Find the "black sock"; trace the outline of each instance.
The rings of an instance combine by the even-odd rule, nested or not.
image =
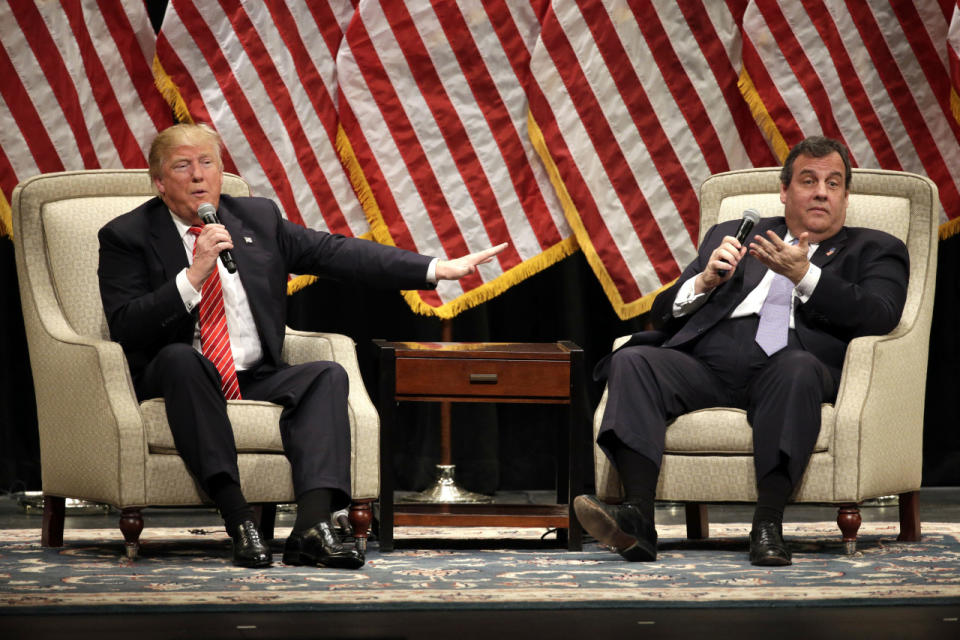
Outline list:
[[[650,522],[654,522],[655,493],[659,475],[659,468],[652,460],[620,443],[612,449],[617,470],[626,493],[624,502],[637,505],[642,513]]]
[[[758,500],[753,519],[753,527],[760,521],[764,520],[774,522],[778,527],[782,527],[784,508],[792,493],[793,487],[785,464],[781,464],[765,475],[758,482]]]
[[[297,499],[297,515],[292,531],[299,533],[311,528],[321,522],[330,522],[333,493],[332,489],[319,488],[306,491]]]
[[[240,485],[225,472],[214,476],[208,480],[207,487],[208,494],[216,505],[225,523],[228,533],[233,534],[237,527],[244,521],[254,519],[253,510],[243,496]]]

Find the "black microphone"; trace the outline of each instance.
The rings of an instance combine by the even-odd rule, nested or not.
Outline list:
[[[197,213],[201,220],[206,224],[219,224],[219,220],[214,206],[208,203],[204,203],[199,206]],[[230,250],[222,250],[219,254],[221,260],[228,272],[232,274],[237,271],[237,267]]]
[[[748,209],[743,212],[741,222],[735,236],[738,242],[742,245],[752,230],[754,226],[759,220],[761,216],[755,209]],[[718,275],[723,276],[727,274],[726,270],[718,271]]]
[[[735,236],[738,242],[742,244],[744,242],[754,226],[759,220],[761,216],[755,209],[748,209],[743,211],[741,223]]]

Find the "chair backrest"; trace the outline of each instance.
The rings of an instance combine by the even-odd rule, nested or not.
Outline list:
[[[23,271],[17,277],[28,278],[28,285],[21,280],[21,287],[29,286],[41,317],[54,306],[58,307],[64,319],[77,334],[92,338],[109,339],[109,334],[100,299],[97,272],[99,250],[98,231],[108,221],[138,206],[156,194],[146,169],[127,170],[90,170],[44,174],[28,179],[16,187],[11,201],[16,242],[22,254]],[[240,178],[232,174],[224,174],[223,192],[235,196],[249,196],[249,186]]]
[[[908,293],[900,327],[913,326],[923,303],[927,303],[931,309],[935,283],[939,217],[938,191],[936,185],[926,177],[910,173],[872,169],[854,169],[847,209],[846,225],[872,228],[885,231],[903,240],[907,246],[911,260]],[[701,212],[699,240],[714,223],[740,218],[744,209],[755,208],[763,217],[783,215],[783,205],[780,201],[779,167],[728,172],[712,176],[702,183],[700,195]]]

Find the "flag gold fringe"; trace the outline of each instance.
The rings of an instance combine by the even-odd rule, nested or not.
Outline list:
[[[950,97],[950,105],[951,111],[956,121],[960,124],[960,98],[954,88],[951,88]]]
[[[289,296],[299,291],[316,282],[318,278],[312,275],[299,275],[289,280],[287,284],[287,295]]]
[[[448,303],[436,307],[426,303],[417,291],[402,291],[403,298],[416,314],[444,319],[451,319],[465,311],[486,302],[518,283],[550,266],[577,250],[576,239],[568,238],[537,255],[508,270],[495,279],[467,292]],[[338,125],[336,148],[370,225],[372,239],[384,245],[396,246],[373,193],[343,127]]]
[[[193,124],[194,121],[184,100],[177,86],[165,71],[157,56],[155,55],[153,61],[152,67],[155,85],[171,108],[178,122],[183,123]]]
[[[775,155],[781,163],[786,159],[790,149],[762,101],[746,69],[740,71],[738,83],[738,88],[749,108],[754,119],[766,137]]]
[[[634,301],[628,303],[624,301],[612,278],[600,258],[583,224],[578,210],[573,202],[547,146],[541,129],[530,111],[528,109],[528,133],[535,149],[543,162],[551,182],[561,203],[566,218],[578,243],[614,310],[621,320],[626,320],[642,314],[649,310],[653,300],[667,285]]]
[[[2,191],[0,191],[0,237],[4,237],[8,236],[12,239],[13,238],[12,215],[12,210]]]
[[[944,240],[960,233],[960,218],[956,218],[940,225],[938,229],[939,239]]]

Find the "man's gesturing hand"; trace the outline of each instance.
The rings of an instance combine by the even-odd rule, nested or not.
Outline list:
[[[810,233],[804,232],[799,235],[796,245],[790,245],[785,242],[772,231],[767,231],[767,238],[757,235],[749,247],[750,254],[765,266],[777,273],[785,276],[796,284],[803,278],[809,267],[808,253],[809,245],[808,238]]]
[[[436,266],[436,276],[438,280],[455,280],[463,277],[476,271],[476,266],[490,262],[493,258],[507,247],[509,243],[502,243],[500,245],[459,258],[450,260],[439,260]]]

